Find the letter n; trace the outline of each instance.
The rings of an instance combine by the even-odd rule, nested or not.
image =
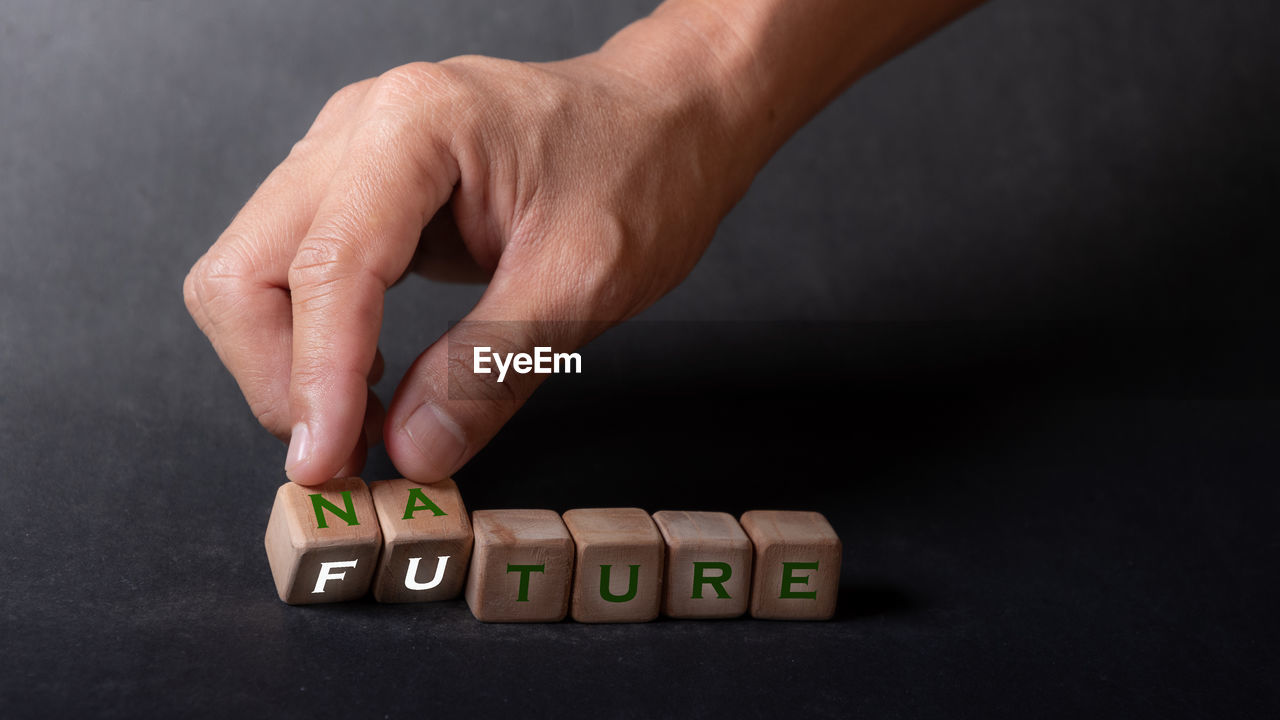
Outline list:
[[[310,495],[317,522],[318,528],[328,528],[327,521],[323,510],[327,510],[351,526],[359,525],[350,491],[341,491],[345,508],[340,508],[324,498],[322,494],[317,493]]]

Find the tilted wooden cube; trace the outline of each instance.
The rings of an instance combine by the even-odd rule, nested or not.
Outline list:
[[[470,520],[456,485],[450,478],[427,486],[404,479],[371,482],[370,488],[384,543],[373,583],[373,595],[378,602],[423,602],[452,599],[460,594],[465,583],[472,549],[473,535]]]
[[[361,478],[351,477],[331,480],[320,486],[304,487],[288,481],[278,489],[266,531],[265,546],[277,591],[281,599],[290,604],[305,604],[339,602],[360,598],[367,593],[381,546],[381,533],[369,490]]]
[[[834,530],[822,514],[815,512],[779,511],[749,511],[742,516],[741,524],[754,545],[754,563],[751,599],[751,616],[762,619],[825,620],[834,616],[839,585],[841,562],[841,543]]]
[[[563,517],[576,545],[576,566],[570,613],[575,621],[587,623],[620,622],[644,622],[654,620],[659,614],[665,547],[662,537],[647,512],[636,508],[606,508],[602,509],[575,509],[566,512]]]
[[[666,543],[666,569],[663,593],[663,613],[669,617],[684,619],[734,618],[746,612],[750,595],[753,546],[747,535],[737,521],[730,514],[719,512],[659,511],[652,516]]]
[[[559,514],[549,510],[480,510],[472,513],[474,545],[465,594],[467,603],[476,619],[486,622],[557,622],[565,617],[569,603],[569,589],[573,571],[574,543]]]

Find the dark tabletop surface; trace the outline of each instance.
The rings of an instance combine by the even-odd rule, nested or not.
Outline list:
[[[1269,2],[996,0],[867,78],[807,126],[766,168],[687,282],[644,315],[585,349],[583,376],[555,378],[457,479],[470,508],[818,509],[828,515],[846,548],[838,616],[832,623],[673,622],[620,626],[478,624],[462,603],[288,607],[276,598],[261,542],[285,449],[260,429],[179,299],[182,276],[338,87],[406,61],[480,52],[536,61],[588,51],[652,2],[271,2],[0,0],[0,619],[0,717],[532,715],[818,717],[1019,716],[1276,717],[1280,712],[1280,565],[1276,300],[1280,8]],[[389,362],[384,399],[414,356],[478,298],[478,289],[412,281],[390,293],[382,343]],[[386,454],[373,454],[365,477],[393,477]]]

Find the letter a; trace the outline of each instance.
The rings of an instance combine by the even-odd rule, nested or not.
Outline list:
[[[409,489],[408,500],[403,519],[408,520],[414,519],[414,515],[417,511],[427,509],[431,510],[433,516],[443,516],[447,514],[426,495],[421,488],[413,487]]]

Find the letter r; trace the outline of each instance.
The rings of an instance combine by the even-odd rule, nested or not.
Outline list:
[[[730,594],[725,590],[724,585],[732,575],[732,568],[728,563],[708,561],[702,562],[694,561],[692,599],[703,599],[703,585],[710,584],[714,589],[718,599],[730,599]],[[717,570],[718,574],[711,577],[705,575],[705,570]]]

